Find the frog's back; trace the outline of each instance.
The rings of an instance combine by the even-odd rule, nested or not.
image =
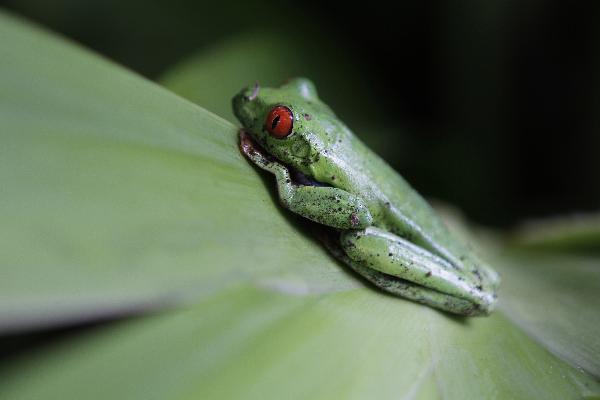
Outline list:
[[[498,277],[463,243],[452,235],[435,212],[419,193],[413,189],[406,180],[380,157],[370,149],[351,132],[347,130],[342,141],[337,143],[345,148],[337,152],[336,162],[342,164],[346,174],[338,186],[364,198],[374,218],[374,225],[405,238],[445,258],[467,275],[477,274],[481,269],[485,272],[483,286],[494,287],[498,284]],[[350,181],[348,185],[343,184]],[[475,279],[481,280],[479,276]]]
[[[376,217],[376,223],[384,226],[379,226],[392,230],[400,229],[403,224],[394,218],[394,214],[400,213],[414,221],[425,231],[435,235],[447,233],[444,226],[429,205],[419,193],[415,191],[407,181],[395,170],[361,141],[352,132],[348,131],[344,134],[343,150],[335,153],[343,155],[341,159],[349,176],[345,178],[352,183],[343,189],[351,191],[360,196],[366,196],[369,209]],[[398,226],[394,226],[396,221]]]
[[[463,273],[464,278],[480,282],[483,287],[497,285],[497,275],[488,267],[468,248],[449,231],[426,201],[390,166],[356,137],[350,129],[323,103],[315,98],[296,103],[295,109],[303,115],[319,115],[319,119],[311,119],[304,129],[304,137],[316,154],[309,164],[309,175],[318,181],[340,188],[356,195],[364,201],[373,218],[373,225],[403,238],[443,258],[457,268],[453,273]],[[298,127],[303,128],[302,121]]]

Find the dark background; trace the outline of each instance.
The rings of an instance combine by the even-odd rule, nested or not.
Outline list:
[[[345,2],[321,1],[208,2],[185,0],[162,2],[140,1],[14,0],[3,3],[4,7],[77,41],[154,80],[175,63],[235,33],[266,26],[310,32],[331,39],[353,58],[379,100],[377,106],[392,120],[399,120],[411,142],[411,160],[389,160],[421,193],[459,205],[472,220],[484,224],[509,228],[525,218],[599,210],[600,201],[600,161],[597,156],[600,142],[600,2],[518,1],[514,0],[403,2],[394,6],[373,2],[352,6]],[[327,64],[327,54],[314,54],[322,59]]]

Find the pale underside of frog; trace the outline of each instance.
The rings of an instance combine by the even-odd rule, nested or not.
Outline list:
[[[450,312],[463,315],[486,315],[492,311],[496,302],[496,291],[500,281],[497,273],[480,259],[471,248],[452,235],[434,211],[416,191],[393,169],[359,140],[318,97],[314,85],[307,79],[295,78],[278,88],[261,88],[257,85],[243,89],[233,100],[233,111],[243,126],[240,135],[240,148],[247,158],[257,166],[275,175],[279,198],[282,206],[321,225],[332,228],[334,234],[324,241],[329,251],[359,274],[381,289],[395,295]]]

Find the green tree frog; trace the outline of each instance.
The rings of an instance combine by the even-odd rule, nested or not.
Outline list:
[[[326,247],[339,259],[376,286],[389,293],[456,314],[472,316],[489,314],[494,308],[499,278],[496,272],[486,264],[466,245],[452,235],[429,205],[401,176],[361,142],[318,96],[314,84],[306,78],[295,78],[276,88],[247,87],[233,98],[233,110],[243,127],[240,132],[240,149],[251,162],[275,176],[281,206],[308,219],[331,228],[333,240],[325,240]]]

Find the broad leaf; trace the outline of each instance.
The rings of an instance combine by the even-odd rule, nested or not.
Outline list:
[[[590,257],[562,256],[532,252],[508,252],[497,259],[497,265],[503,274],[503,280],[501,310],[514,322],[555,353],[600,378],[600,294],[600,259]]]
[[[0,398],[325,398],[470,398],[563,399],[599,396],[600,385],[586,373],[553,355],[525,332],[538,303],[546,301],[548,287],[561,292],[560,279],[531,268],[529,263],[499,255],[497,262],[506,279],[500,311],[487,318],[459,318],[383,294],[367,286],[331,258],[303,229],[301,222],[278,208],[270,184],[238,154],[235,126],[149,82],[83,50],[8,17],[0,15],[0,94],[2,199],[0,205],[0,322],[5,332],[61,324],[139,310],[148,310],[148,315],[101,326],[10,358],[1,371]],[[589,346],[590,358],[571,358],[573,347],[549,341],[549,347],[570,361],[587,360],[587,369],[595,373],[598,347]],[[560,310],[562,316],[574,306],[589,307],[595,300],[568,289],[569,303]],[[591,276],[573,271],[571,289]],[[593,319],[588,327],[575,323],[576,332],[599,327]],[[520,315],[510,312],[521,305],[526,306]],[[171,308],[149,313],[152,308],[167,305]]]
[[[1,197],[0,203],[0,328],[5,331],[88,319],[134,311],[201,297],[240,282],[258,284],[267,278],[272,281],[285,276],[313,289],[355,286],[314,241],[294,228],[288,216],[280,211],[258,174],[237,151],[237,128],[222,119],[117,66],[2,15],[0,22],[0,118],[2,122],[0,154]]]
[[[5,372],[0,397],[14,399],[42,398],[47,399],[81,398],[92,399],[119,398],[136,399],[228,399],[303,398],[318,399],[395,399],[399,398],[440,399],[576,399],[599,392],[598,384],[550,354],[499,313],[487,318],[457,319],[428,308],[363,289],[317,295],[294,295],[240,286],[221,292],[190,309],[117,324],[58,345],[13,365],[12,371]]]

